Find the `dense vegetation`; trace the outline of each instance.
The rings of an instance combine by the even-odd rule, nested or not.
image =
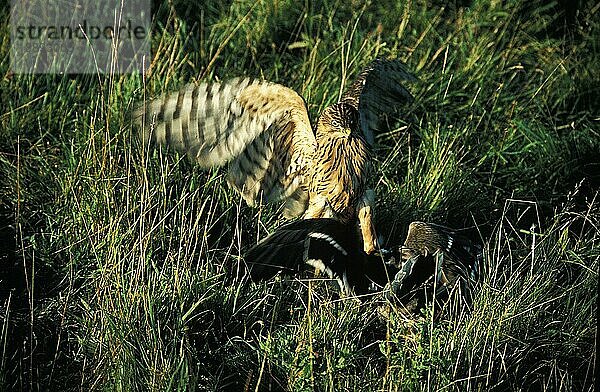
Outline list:
[[[599,162],[600,8],[595,2],[579,2],[566,10],[561,3],[480,1],[432,2],[409,0],[299,2],[294,0],[197,2],[180,0],[155,6],[152,65],[147,75],[17,75],[10,73],[9,11],[0,12],[0,389],[11,390],[389,390],[592,390],[596,381],[598,259],[600,254]],[[430,308],[410,319],[392,309],[385,318],[380,311],[383,299],[341,300],[323,279],[279,279],[259,284],[231,283],[225,271],[251,245],[282,223],[275,207],[248,208],[226,185],[221,171],[203,172],[175,154],[139,152],[127,116],[135,101],[194,82],[248,75],[286,84],[305,96],[312,116],[335,99],[361,68],[377,56],[403,59],[421,80],[410,87],[417,99],[377,142],[377,225],[387,245],[400,243],[409,221],[420,219],[475,231],[485,246],[486,272],[471,309],[450,309],[434,322]]]

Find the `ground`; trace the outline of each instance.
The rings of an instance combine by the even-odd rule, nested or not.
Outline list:
[[[566,10],[567,3],[475,1],[436,2],[412,1],[343,2],[244,1],[199,4],[189,1],[155,4],[152,65],[147,75],[20,75],[10,72],[9,10],[0,11],[0,348],[0,389],[15,390],[458,390],[592,390],[596,381],[597,307],[600,208],[598,197],[600,164],[599,105],[599,5],[581,1]],[[377,226],[387,245],[400,243],[410,220],[424,220],[468,230],[484,244],[487,268],[471,309],[451,308],[434,320],[430,308],[408,320],[393,310],[384,318],[379,311],[382,299],[340,300],[332,286],[318,279],[279,279],[257,284],[233,282],[226,272],[248,247],[283,223],[275,207],[249,208],[227,187],[222,171],[202,172],[182,156],[156,151],[144,155],[135,142],[128,115],[137,100],[195,82],[247,75],[285,84],[304,95],[312,116],[334,101],[363,66],[379,56],[403,59],[421,80],[410,87],[416,98],[377,140]]]

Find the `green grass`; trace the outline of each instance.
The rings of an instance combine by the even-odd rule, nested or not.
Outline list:
[[[506,390],[591,391],[596,381],[598,259],[600,254],[600,203],[598,199],[600,159],[599,6],[581,1],[576,18],[564,18],[559,5],[540,2],[471,1],[468,7],[443,6],[417,1],[346,2],[243,1],[199,5],[187,0],[155,8],[152,69],[145,79],[138,75],[12,75],[9,68],[9,23],[7,9],[0,13],[0,387],[5,390],[390,390]],[[430,309],[410,320],[393,310],[386,320],[379,315],[380,300],[339,300],[331,286],[317,280],[281,279],[255,284],[230,282],[225,271],[252,244],[282,224],[275,208],[250,209],[226,185],[221,171],[203,172],[177,155],[139,152],[127,116],[136,101],[189,83],[248,75],[286,84],[305,96],[313,119],[324,106],[335,101],[359,70],[375,57],[396,57],[405,61],[421,80],[410,88],[417,99],[378,141],[377,226],[388,244],[399,244],[409,222],[416,219],[475,229],[485,245],[486,271],[471,310],[450,308],[434,321]]]

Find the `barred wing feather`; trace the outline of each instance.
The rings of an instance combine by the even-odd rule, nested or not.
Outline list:
[[[140,135],[144,145],[151,143],[171,147],[195,160],[201,168],[228,166],[228,176],[230,184],[243,195],[248,204],[254,205],[259,199],[268,202],[291,198],[297,203],[287,203],[289,216],[296,216],[303,212],[306,205],[306,176],[316,145],[304,101],[295,91],[278,84],[238,78],[222,83],[190,85],[178,91],[147,102],[139,106],[133,113],[133,120],[141,129]]]
[[[411,103],[414,99],[410,92],[404,87],[403,82],[414,82],[418,80],[415,76],[410,73],[404,63],[398,60],[377,59],[367,66],[359,75],[357,79],[348,89],[342,97],[342,101],[350,103],[359,111],[360,127],[367,142],[372,145],[374,141],[374,134],[380,127],[379,123],[382,115],[393,113],[400,105]]]

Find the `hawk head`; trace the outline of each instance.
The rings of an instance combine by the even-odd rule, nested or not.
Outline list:
[[[340,102],[329,106],[321,113],[317,125],[317,133],[331,133],[338,132],[347,135],[361,135],[361,131],[359,125],[359,115],[357,110],[349,104],[345,102]]]

